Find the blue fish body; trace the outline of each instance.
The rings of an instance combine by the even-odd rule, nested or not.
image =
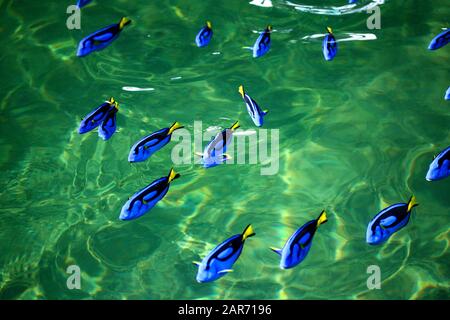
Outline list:
[[[450,42],[450,27],[439,34],[434,38],[433,38],[428,47],[429,50],[436,50],[444,46]]]
[[[260,34],[253,47],[253,57],[255,58],[260,57],[267,53],[269,51],[271,42],[270,36],[271,30],[272,32],[272,28],[269,24],[265,30],[265,31]]]
[[[325,211],[322,211],[318,218],[310,221],[305,224],[301,227],[289,238],[285,244],[282,249],[276,249],[272,248],[273,251],[281,256],[280,265],[280,269],[289,269],[294,267],[301,263],[305,259],[309,252],[311,247],[313,238],[319,226],[327,221],[327,219]]]
[[[83,57],[95,51],[100,51],[108,46],[118,37],[124,26],[128,25],[131,21],[123,17],[118,24],[114,24],[97,31],[81,40],[78,47],[77,54],[78,57]]]
[[[338,47],[337,48],[337,43],[334,36],[331,31],[331,28],[328,28],[328,34],[325,35],[322,45],[322,49],[325,60],[329,61],[333,60],[337,53]]]
[[[83,134],[91,131],[99,126],[103,122],[110,112],[115,106],[113,99],[112,101],[107,101],[98,107],[82,119],[78,130],[79,134]]]
[[[246,105],[247,110],[252,120],[257,127],[263,127],[264,117],[267,113],[267,111],[263,111],[256,102],[256,101],[252,99],[249,95],[244,92],[243,86],[239,86],[239,91]]]
[[[237,260],[242,252],[245,241],[248,237],[255,235],[250,224],[246,228],[243,233],[232,236],[217,246],[203,259],[201,263],[196,263],[198,266],[198,270],[196,280],[200,283],[210,282],[219,279],[231,271],[234,264]]]
[[[90,3],[93,0],[78,0],[77,5],[79,9],[80,7],[80,9]]]
[[[179,177],[172,169],[167,177],[162,177],[154,181],[149,185],[136,193],[126,202],[122,208],[119,218],[121,220],[132,220],[142,216],[154,207],[168,192],[171,181]]]
[[[128,158],[128,162],[140,162],[144,161],[167,144],[170,142],[171,136],[167,134],[169,129],[170,128],[164,128],[147,136],[143,138],[133,145],[130,151]]]
[[[121,220],[130,220],[138,218],[146,213],[155,206],[157,202],[161,200],[168,192],[169,186],[167,177],[163,177],[154,181],[149,185],[143,189],[134,194],[125,204],[122,208],[119,218]]]
[[[203,159],[211,159],[209,160],[219,159],[219,156],[224,154],[226,152],[227,148],[231,141],[232,135],[232,131],[229,129],[225,129],[216,135],[205,148],[203,154]]]
[[[213,32],[211,27],[211,23],[208,21],[204,27],[200,30],[195,39],[196,44],[198,47],[202,47],[207,46],[210,42],[213,35]]]
[[[135,162],[142,162],[146,160],[163,147],[170,142],[173,131],[183,127],[176,121],[172,126],[168,128],[164,128],[153,133],[141,139],[132,146],[128,157],[128,161],[132,163]]]
[[[430,181],[434,181],[443,179],[450,176],[450,146],[449,146],[438,154],[432,162],[429,167],[428,171],[426,175],[426,180]]]
[[[118,111],[117,107],[113,107],[109,112],[101,124],[100,124],[98,132],[99,137],[106,141],[106,140],[110,139],[112,135],[116,132],[116,115]]]
[[[409,221],[412,209],[414,207],[418,205],[415,201],[415,197],[412,197],[408,203],[400,203],[389,206],[378,213],[368,224],[366,235],[366,242],[371,245],[378,245],[387,241],[391,235],[406,226]]]
[[[237,121],[229,128],[222,131],[215,136],[205,148],[202,157],[202,163],[205,168],[210,168],[218,165],[224,162],[227,158],[226,154],[227,146],[231,143],[233,131],[239,128],[239,122]]]
[[[446,92],[444,98],[446,100],[450,100],[450,87],[449,87]]]
[[[358,0],[349,0],[348,2],[349,4],[353,4],[357,3]]]

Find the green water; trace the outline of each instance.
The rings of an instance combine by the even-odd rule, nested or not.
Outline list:
[[[66,29],[68,1],[4,0],[0,2],[0,75],[0,171],[0,299],[427,299],[450,298],[449,235],[450,179],[431,183],[424,178],[432,156],[450,144],[450,105],[442,97],[450,84],[449,71],[450,46],[431,52],[426,49],[430,40],[450,23],[448,1],[387,1],[381,7],[381,30],[368,30],[366,24],[367,14],[358,12],[336,15],[305,12],[277,0],[268,8],[251,5],[248,0],[195,1],[95,1],[82,10],[81,30]],[[192,133],[194,121],[203,121],[203,130],[214,126],[226,128],[239,119],[243,129],[255,129],[236,89],[241,83],[268,112],[264,129],[279,129],[279,172],[274,175],[260,175],[261,164],[224,165],[206,170],[195,164],[175,165],[183,177],[173,182],[168,195],[152,211],[135,221],[118,221],[120,209],[130,195],[170,170],[172,142],[144,163],[129,165],[127,156],[131,145],[139,138],[179,120]],[[239,232],[251,222],[257,235],[248,240],[234,272],[213,283],[200,284],[195,281],[196,268],[191,262],[202,258],[221,241]],[[393,203],[406,201],[414,193],[421,205],[415,209],[409,224],[382,246],[370,247],[365,242],[366,225],[379,210]],[[323,208],[328,212],[329,222],[319,228],[307,260],[292,270],[279,270],[279,258],[267,248],[281,246],[298,227],[317,216]],[[107,143],[99,139],[96,132],[79,136],[77,129],[81,118],[111,95],[119,102],[118,131]],[[134,21],[109,48],[81,59],[74,56],[79,39],[98,29],[119,20],[124,15]],[[327,25],[332,26],[337,39],[349,38],[349,34],[374,34],[377,40],[340,42],[336,60],[326,63],[321,54],[321,38],[302,38],[323,32]],[[273,24],[272,48],[266,56],[255,60],[247,49],[268,23]],[[198,49],[192,41],[206,19],[212,20],[215,34],[209,47]],[[81,290],[68,290],[66,268],[77,264],[81,270]],[[381,290],[369,290],[366,284],[370,264],[381,267]],[[346,0],[301,1],[318,9],[346,4]],[[151,91],[124,91],[127,86],[155,89]],[[361,1],[358,9],[371,1]]]

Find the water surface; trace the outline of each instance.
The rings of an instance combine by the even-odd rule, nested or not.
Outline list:
[[[68,1],[0,1],[1,28],[0,135],[0,299],[443,299],[449,299],[449,235],[450,179],[432,183],[424,180],[428,164],[438,152],[450,144],[450,105],[442,98],[449,85],[449,46],[434,52],[427,51],[428,42],[445,27],[449,27],[450,8],[447,1],[381,1],[381,30],[368,30],[366,26],[368,0],[349,7],[347,1],[275,0],[258,7],[259,1],[122,1],[96,1],[82,9],[81,31],[66,29]],[[128,148],[141,136],[179,121],[192,132],[194,121],[203,121],[203,127],[228,127],[238,119],[244,129],[255,129],[236,90],[241,83],[268,112],[264,128],[280,130],[280,167],[277,175],[261,176],[260,164],[226,165],[204,171],[199,165],[176,165],[182,177],[174,182],[166,198],[146,216],[126,223],[118,220],[119,211],[129,195],[167,173],[172,165],[171,152],[174,142],[144,163],[133,165],[127,163]],[[240,232],[251,222],[257,235],[249,239],[233,273],[211,284],[198,284],[195,280],[196,269],[193,263],[226,238]],[[372,247],[364,243],[367,223],[382,207],[406,200],[414,193],[420,202],[408,226],[382,246]],[[320,213],[325,208],[330,219],[317,233],[310,254],[302,264],[293,270],[279,270],[279,258],[267,248],[281,246],[294,230]],[[81,117],[111,95],[122,105],[118,117],[119,130],[108,143],[100,140],[95,132],[82,136],[76,132]],[[134,21],[111,47],[82,59],[75,57],[78,40],[95,30],[118,21],[124,15]],[[272,48],[266,56],[253,60],[248,49],[267,24],[273,25]],[[340,45],[337,58],[326,63],[321,54],[321,38],[326,26],[332,26]],[[194,36],[207,19],[213,22],[214,36],[209,47],[195,48]],[[67,266],[77,264],[82,270],[82,290],[67,290]],[[371,265],[380,265],[382,278],[381,290],[368,290],[366,268]]]

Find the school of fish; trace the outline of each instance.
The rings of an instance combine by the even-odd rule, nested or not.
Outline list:
[[[199,262],[193,262],[198,268],[196,280],[201,283],[214,281],[233,271],[233,266],[241,254],[246,240],[255,235],[253,226],[249,224],[241,233],[232,236],[222,242],[213,249]],[[413,210],[419,204],[413,194],[407,202],[393,204],[377,213],[368,223],[366,234],[366,242],[370,245],[379,245],[386,242],[390,237],[408,224]],[[328,221],[327,213],[323,210],[318,217],[303,224],[291,235],[282,248],[269,247],[280,257],[280,269],[290,269],[300,264],[308,256],[314,236],[319,227]],[[170,184],[181,175],[171,168],[168,174],[155,180],[128,198],[123,206],[119,216],[119,220],[133,220],[145,215],[168,194]],[[120,105],[111,97],[84,117],[79,125],[78,134],[85,134],[97,128],[99,137],[106,141],[110,139],[116,131],[116,118]],[[176,121],[172,125],[154,132],[142,138],[131,147],[128,157],[130,164],[146,161],[170,142],[174,131],[184,127]],[[132,22],[124,16],[116,23],[103,28],[82,39],[78,45],[77,56],[84,57],[96,51],[103,50],[119,37],[124,28]],[[229,158],[225,151],[232,141],[234,132],[241,126],[237,120],[230,127],[219,132],[207,145],[199,156],[204,168],[210,168],[225,163]],[[425,177],[429,181],[441,180],[450,176],[450,145],[439,153],[431,162]],[[255,100],[246,93],[242,84],[237,89],[245,104],[248,114],[255,126],[262,127],[269,110],[261,108]],[[271,36],[273,29],[271,25],[268,26],[262,31],[251,49],[253,58],[259,58],[268,53],[271,46]],[[322,44],[322,50],[325,61],[331,61],[336,57],[338,50],[337,41],[331,27],[327,27]],[[200,48],[207,46],[212,40],[213,34],[212,23],[208,20],[195,37],[195,44]],[[438,50],[450,42],[450,29],[446,29],[433,38],[428,47],[429,50]],[[77,4],[79,8],[87,6],[92,0],[79,0]],[[443,97],[450,100],[450,86]],[[355,4],[357,0],[349,0],[348,4]]]

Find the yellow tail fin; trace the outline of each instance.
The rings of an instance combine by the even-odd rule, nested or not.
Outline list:
[[[323,210],[317,219],[317,227],[321,225],[322,224],[326,223],[328,220],[327,221],[327,216],[325,210]]]
[[[245,92],[244,91],[244,87],[241,85],[240,85],[238,90],[242,97],[244,97]]]
[[[212,25],[210,21],[206,21],[206,24],[209,29],[212,29]]]
[[[178,129],[183,128],[183,127],[180,123],[176,122],[174,124],[173,123],[169,129],[168,135],[171,135],[174,131]]]
[[[331,27],[328,27],[326,28],[328,33],[332,34],[333,32]]]
[[[112,97],[110,97],[110,99],[106,102],[108,103],[112,106],[113,104],[114,106],[117,110],[119,109],[119,105],[117,101],[114,101],[116,100]]]
[[[169,183],[174,180],[180,177],[180,174],[176,173],[173,168],[172,168],[169,173],[168,177],[168,181]]]
[[[416,198],[413,194],[408,202],[408,205],[407,212],[409,212],[413,209],[412,208],[419,205],[417,202]]]
[[[240,121],[236,121],[230,128],[230,130],[234,131],[235,130],[239,128],[240,127],[239,122]]]
[[[125,17],[122,17],[119,23],[119,28],[121,31],[124,27],[125,26],[131,23],[131,20]]]
[[[272,26],[270,25],[268,25],[267,28],[268,31],[272,31]]]
[[[244,241],[248,238],[255,235],[255,234],[251,225],[250,223],[244,230],[243,234],[242,232],[243,240]]]

